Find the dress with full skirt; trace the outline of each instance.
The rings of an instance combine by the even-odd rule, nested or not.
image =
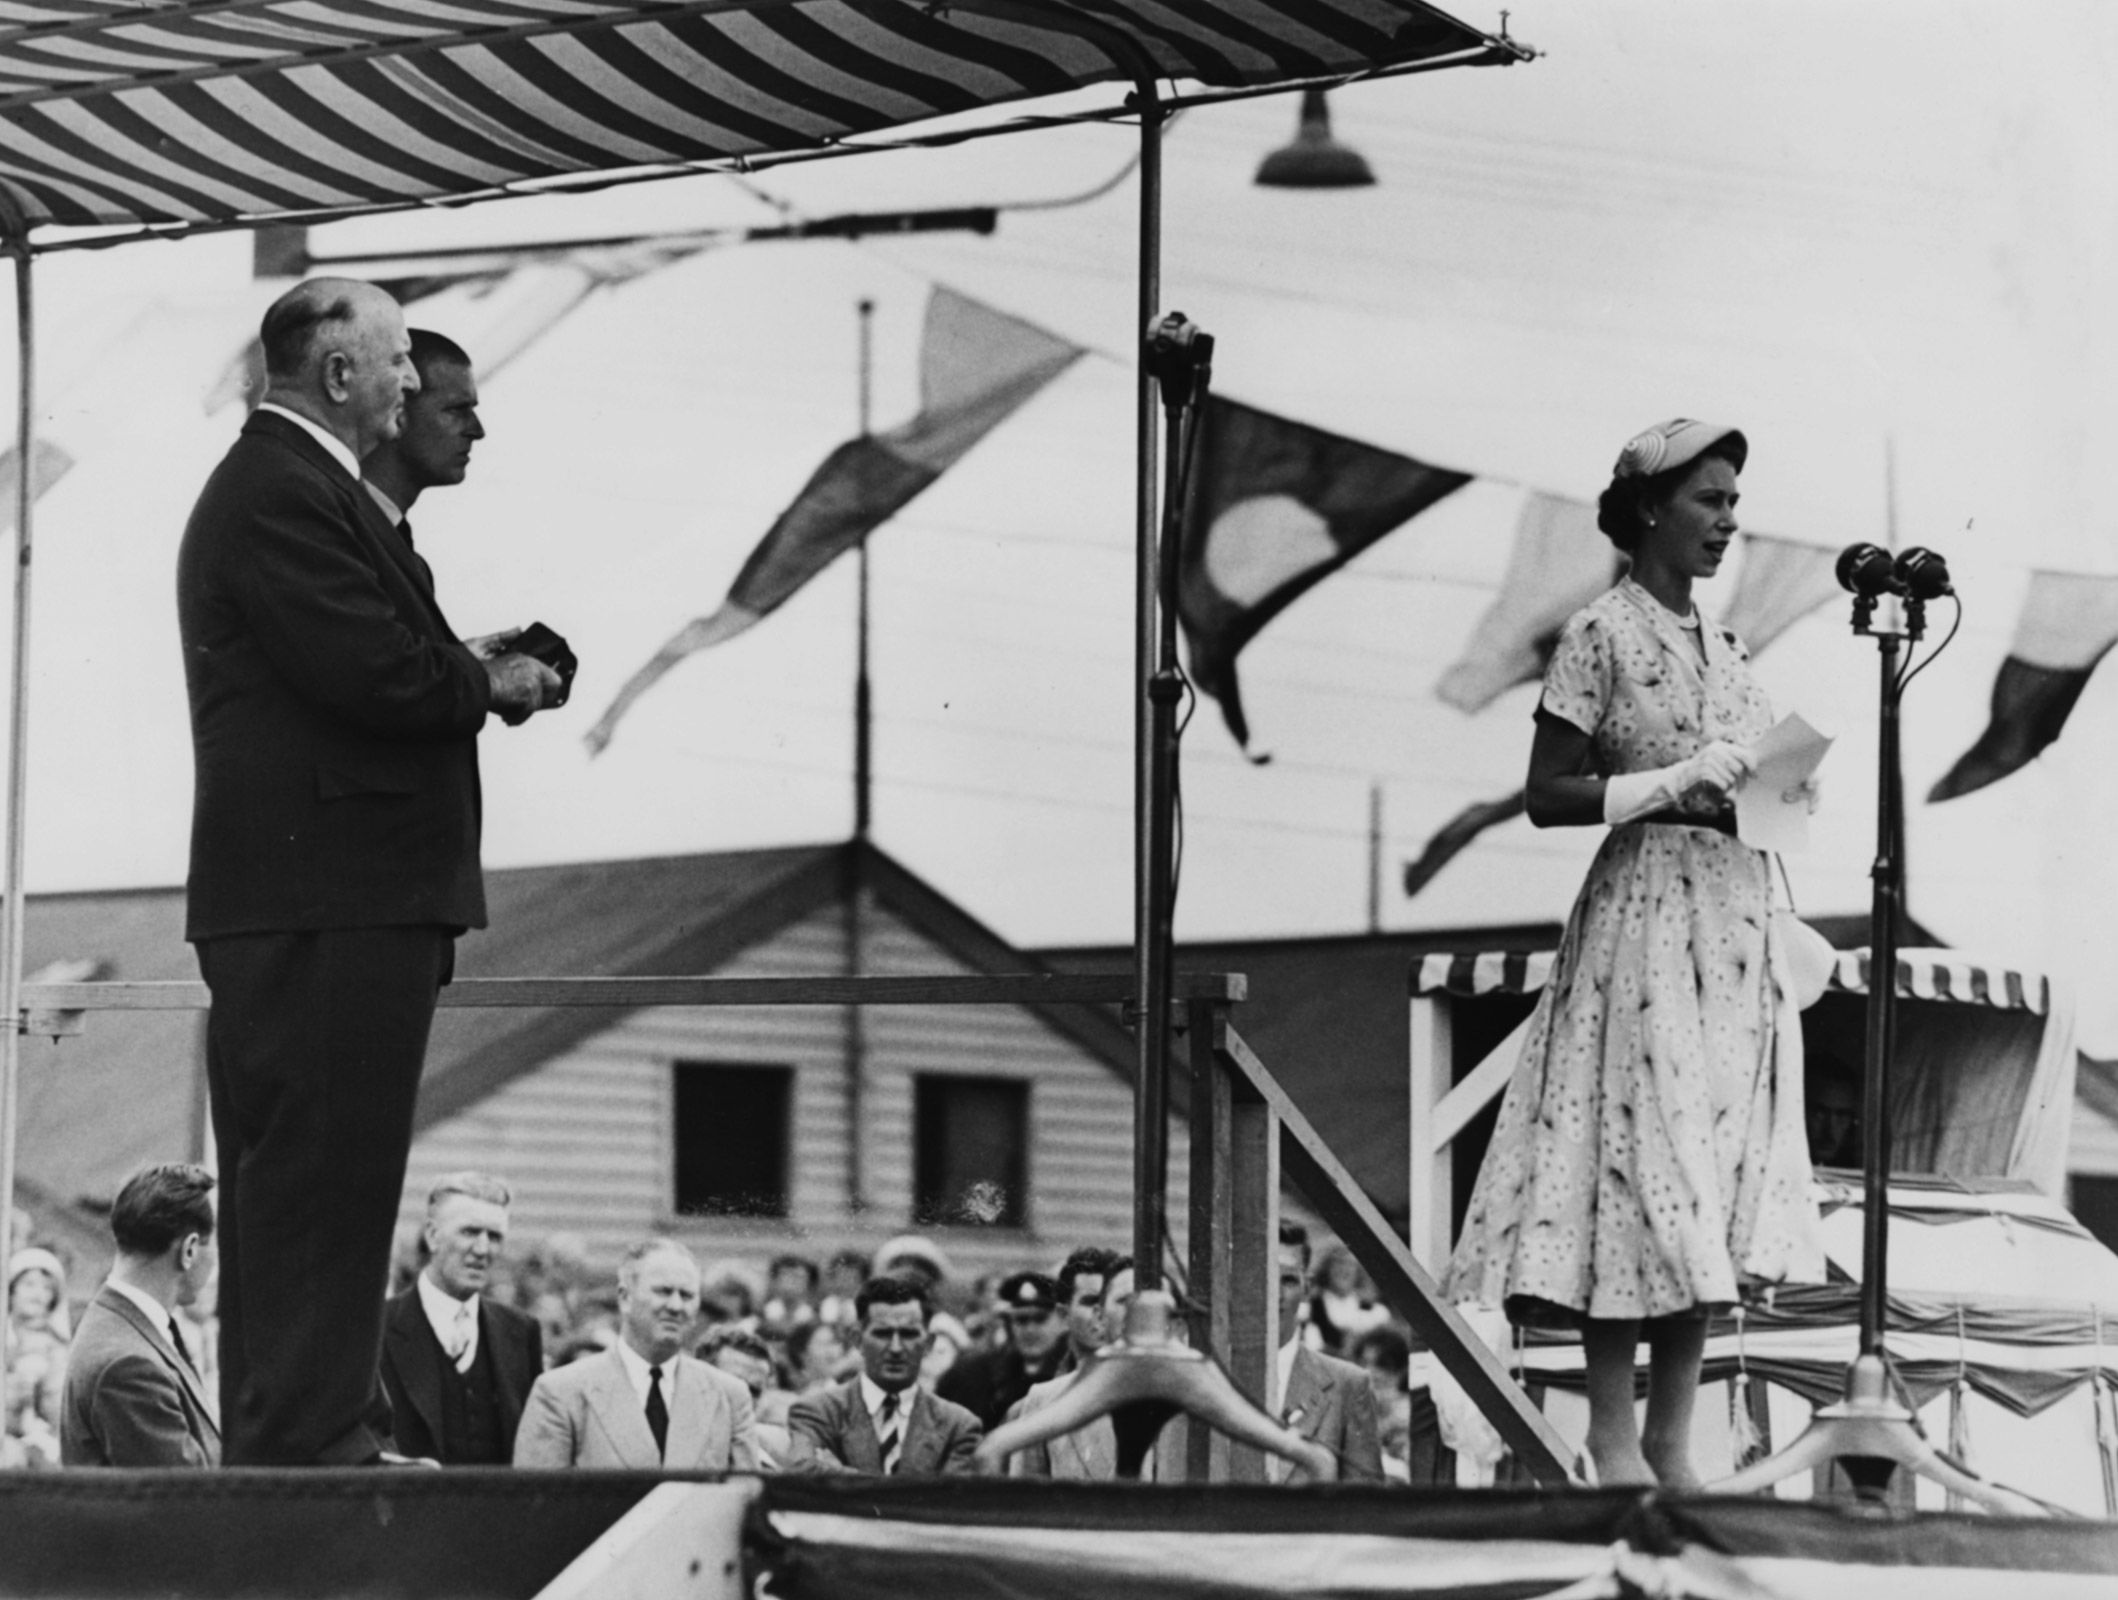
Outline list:
[[[1824,1270],[1803,1120],[1801,1027],[1772,923],[1771,859],[1702,819],[1702,826],[1640,821],[1614,828],[1599,849],[1571,914],[1500,1111],[1444,1287],[1451,1301],[1504,1306],[1515,1321],[1653,1318],[1711,1310],[1775,1281],[1822,1281]],[[1629,579],[1570,618],[1547,671],[1541,709],[1591,734],[1600,770],[1613,775],[1682,762],[1714,739],[1750,744],[1772,724],[1771,708],[1735,635],[1706,623],[1695,646],[1675,616]]]

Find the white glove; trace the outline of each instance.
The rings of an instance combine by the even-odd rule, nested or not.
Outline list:
[[[1603,800],[1604,821],[1613,827],[1677,805],[1686,794],[1703,788],[1718,798],[1732,793],[1755,767],[1754,757],[1745,748],[1723,741],[1714,741],[1686,760],[1661,769],[1617,775],[1607,780]]]

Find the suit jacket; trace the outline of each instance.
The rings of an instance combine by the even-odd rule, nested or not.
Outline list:
[[[752,1399],[746,1384],[684,1353],[665,1364],[665,1401],[670,1412],[666,1455],[658,1457],[642,1404],[618,1353],[613,1349],[543,1373],[532,1386],[515,1439],[513,1464],[517,1467],[732,1472],[755,1472],[759,1464]]]
[[[1078,1481],[1115,1481],[1117,1476],[1117,1438],[1111,1418],[1104,1415],[1075,1430],[1011,1455],[1006,1470],[1010,1476],[1033,1476]],[[1180,1414],[1169,1422],[1141,1466],[1140,1481],[1183,1481],[1188,1437],[1188,1419]],[[1008,1413],[1009,1422],[1030,1415],[1046,1406],[1069,1386],[1077,1374],[1068,1372],[1035,1385]]]
[[[221,1438],[216,1407],[197,1374],[179,1357],[164,1328],[156,1328],[135,1302],[105,1285],[84,1313],[71,1347],[62,1396],[60,1424],[62,1462],[65,1466],[140,1467],[218,1467],[221,1459]]]
[[[444,1371],[448,1359],[425,1313],[417,1285],[387,1302],[380,1374],[391,1408],[396,1451],[405,1455],[449,1461],[442,1448]],[[479,1338],[491,1364],[504,1444],[511,1452],[526,1398],[543,1368],[541,1328],[534,1318],[481,1296],[479,1310]]]
[[[196,761],[186,937],[195,940],[240,933],[403,925],[484,926],[485,910],[478,858],[481,806],[475,740],[491,701],[484,668],[454,634],[436,601],[428,567],[360,485],[312,437],[284,416],[255,412],[206,484],[187,524],[177,562],[178,609]]]
[[[791,1455],[788,1470],[843,1471],[879,1475],[883,1472],[880,1443],[856,1377],[795,1401],[789,1416]],[[897,1475],[907,1477],[967,1473],[973,1469],[973,1454],[984,1432],[976,1416],[967,1409],[921,1389],[916,1390],[900,1451]]]
[[[1332,1451],[1338,1457],[1340,1481],[1382,1481],[1383,1475],[1375,1401],[1365,1372],[1357,1365],[1298,1346],[1279,1415],[1283,1423],[1301,1436]],[[1284,1482],[1293,1472],[1292,1464],[1278,1457],[1268,1457],[1268,1474],[1272,1482]]]

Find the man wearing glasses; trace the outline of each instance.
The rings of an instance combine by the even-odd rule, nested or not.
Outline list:
[[[791,1469],[911,1477],[970,1472],[983,1429],[977,1417],[961,1406],[925,1392],[917,1382],[929,1342],[930,1307],[923,1286],[906,1279],[877,1276],[864,1285],[855,1299],[862,1369],[854,1378],[798,1400],[790,1412]]]

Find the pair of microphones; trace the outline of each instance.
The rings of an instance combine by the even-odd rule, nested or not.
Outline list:
[[[1836,579],[1843,588],[1867,600],[1893,595],[1924,602],[1954,593],[1946,560],[1938,553],[1920,546],[1911,548],[1896,556],[1874,543],[1858,543],[1843,550],[1836,563]]]

